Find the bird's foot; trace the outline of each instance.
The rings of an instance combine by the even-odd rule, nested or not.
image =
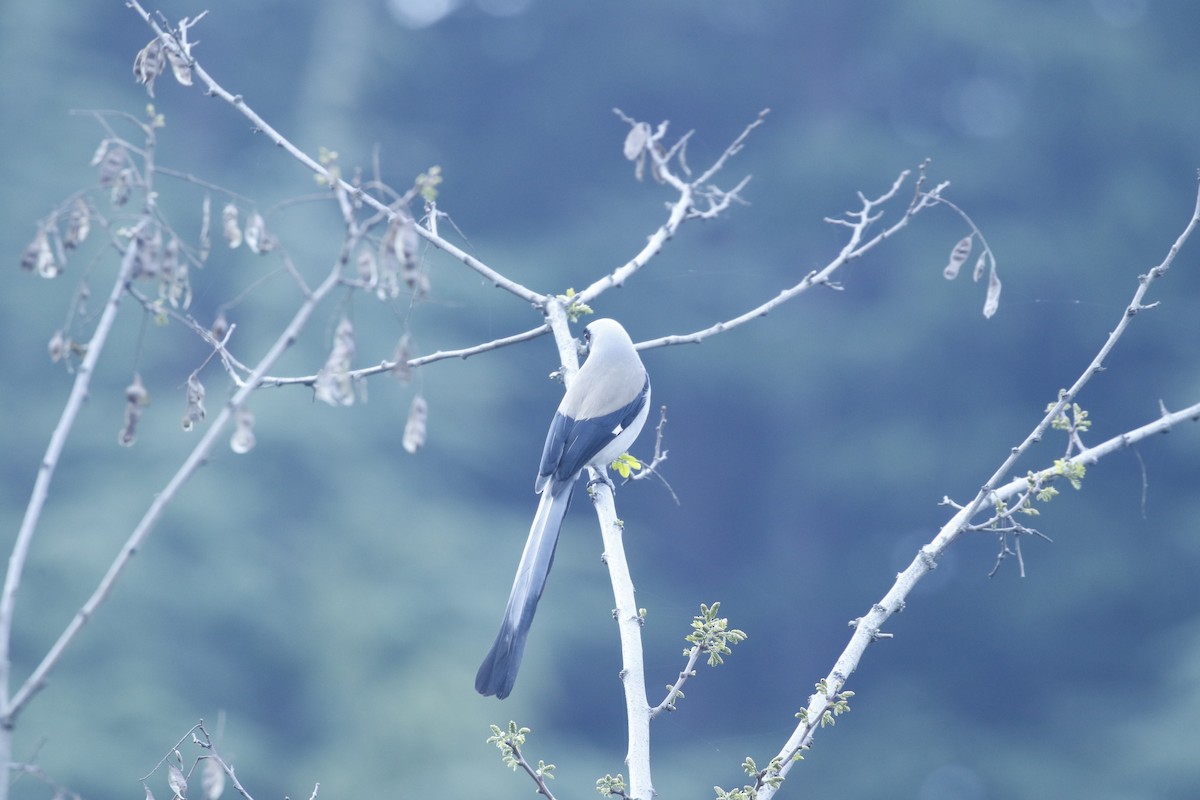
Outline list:
[[[599,469],[597,471],[598,477],[589,480],[587,487],[589,494],[592,492],[594,486],[601,485],[607,486],[611,492],[615,493],[615,487],[612,481],[609,477],[606,470]]]

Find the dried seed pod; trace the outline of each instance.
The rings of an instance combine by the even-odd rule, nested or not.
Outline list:
[[[253,253],[258,254],[269,252],[272,248],[269,234],[265,231],[265,220],[256,210],[248,216],[244,231],[244,236],[247,246]]]
[[[397,256],[400,262],[403,280],[417,300],[428,295],[430,288],[428,276],[422,268],[418,255],[420,239],[416,232],[415,223],[410,217],[404,217],[396,233],[394,244]]]
[[[989,275],[988,285],[983,312],[985,318],[990,318],[995,314],[998,309],[998,304],[1001,291],[1001,283],[993,262]]]
[[[197,423],[202,422],[206,416],[206,410],[204,404],[205,390],[195,371],[188,378],[186,386],[186,410],[182,420],[182,426],[185,431],[191,431]]]
[[[351,406],[355,400],[353,378],[349,375],[355,351],[355,338],[353,324],[348,317],[342,317],[335,330],[333,345],[326,362],[318,374],[314,386],[316,399],[334,406]]]
[[[960,240],[953,249],[948,263],[943,272],[944,276],[947,280],[953,280],[957,275],[962,265],[970,255],[973,243],[973,235],[968,235]]]
[[[187,261],[179,258],[181,245],[177,237],[172,234],[164,250],[161,271],[160,289],[159,294],[167,300],[173,308],[189,309],[192,298]]]
[[[132,171],[127,167],[118,172],[111,184],[110,197],[112,204],[118,207],[123,206],[130,198],[132,186]]]
[[[39,276],[49,279],[55,278],[59,273],[59,269],[54,257],[54,253],[49,241],[48,231],[43,227],[28,245],[22,255],[21,262],[21,269],[28,271],[36,271]]]
[[[155,225],[153,235],[139,234],[135,243],[134,259],[135,259],[132,277],[136,279],[150,279],[155,278],[159,275],[161,267],[162,243],[162,230]]]
[[[49,248],[47,233],[44,228],[39,228],[38,232],[34,239],[29,242],[22,254],[20,265],[22,270],[29,271],[35,271],[38,267],[39,262],[42,257],[42,251]]]
[[[106,139],[101,144],[93,158],[93,164],[98,166],[98,178],[101,186],[108,187],[114,184],[122,170],[126,168],[128,161],[126,148],[118,143],[111,143]]]
[[[211,336],[219,342],[223,341],[229,329],[229,324],[224,309],[220,309],[210,329]]]
[[[77,197],[72,205],[68,218],[67,228],[63,240],[63,246],[68,250],[73,250],[85,241],[90,231],[90,209],[82,197]]]
[[[217,759],[205,758],[201,770],[201,788],[206,800],[218,800],[224,791],[226,776],[224,771]]]
[[[974,266],[973,273],[973,281],[978,282],[982,277],[988,261],[989,250],[985,249],[979,256]]]
[[[187,786],[187,781],[181,770],[178,766],[172,764],[168,766],[168,785],[174,795],[175,800],[183,800],[186,798]]]
[[[253,431],[255,420],[253,413],[244,406],[238,410],[235,420],[235,430],[231,437],[230,444],[231,449],[234,453],[241,454],[247,453],[256,445],[256,439]]]
[[[623,148],[623,153],[627,160],[635,161],[642,155],[651,135],[651,129],[648,123],[638,121],[631,129],[627,135]]]
[[[392,371],[393,375],[406,384],[411,381],[412,373],[412,369],[407,362],[411,358],[410,345],[410,336],[406,332],[400,339],[396,347],[393,358],[394,364]]]
[[[104,138],[98,145],[90,161],[90,166],[95,167],[99,165],[106,156],[111,142],[109,138]]]
[[[400,271],[401,263],[397,255],[396,248],[397,224],[393,223],[388,228],[381,243],[378,261],[378,282],[376,288],[376,295],[380,300],[385,302],[396,299],[400,292]]]
[[[397,226],[393,242],[397,256],[405,272],[417,269],[417,260],[420,238],[416,231],[414,219],[404,215]]]
[[[426,439],[427,417],[427,404],[423,397],[418,394],[412,400],[402,439],[402,446],[409,454],[414,454],[424,446]]]
[[[378,265],[374,254],[369,247],[361,247],[356,259],[356,263],[359,280],[369,289],[373,288],[377,285],[378,277]]]
[[[198,260],[202,263],[206,261],[211,249],[211,197],[206,193],[202,205],[202,211],[201,228],[199,238],[199,247]]]
[[[138,83],[144,84],[150,97],[154,97],[153,84],[165,65],[165,58],[161,43],[156,36],[137,55],[133,64],[133,73]]]
[[[148,393],[143,384],[139,373],[134,373],[133,380],[125,390],[126,404],[124,418],[124,424],[118,435],[118,444],[127,447],[132,446],[136,440],[136,428],[144,407],[150,403]]]
[[[242,242],[242,233],[238,223],[238,207],[232,202],[228,202],[224,208],[222,213],[223,221],[223,235],[231,249],[236,249]]]
[[[48,349],[49,355],[53,363],[57,363],[64,358],[70,346],[70,342],[64,336],[62,329],[55,331],[51,339],[48,344]]]
[[[178,83],[185,86],[192,86],[192,70],[189,61],[185,55],[174,47],[165,48],[167,59],[171,67],[174,76]]]

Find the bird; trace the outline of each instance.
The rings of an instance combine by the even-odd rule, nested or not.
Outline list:
[[[650,406],[650,379],[627,331],[613,319],[596,319],[585,328],[583,339],[588,355],[566,391],[550,424],[534,487],[540,498],[507,603],[498,635],[477,673],[475,687],[480,694],[504,699],[510,694],[515,682],[529,630],[553,560],[562,523],[578,478],[588,466],[604,471],[607,465],[629,449],[645,424]]]

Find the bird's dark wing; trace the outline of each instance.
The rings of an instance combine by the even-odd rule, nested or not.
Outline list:
[[[648,376],[641,391],[629,404],[608,414],[586,420],[576,420],[557,412],[549,429],[535,486],[540,492],[548,482],[553,482],[552,489],[570,481],[607,445],[623,430],[635,420],[647,401],[649,394],[650,384]]]

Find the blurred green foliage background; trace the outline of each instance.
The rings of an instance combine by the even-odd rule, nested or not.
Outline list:
[[[702,671],[676,713],[654,724],[655,785],[662,797],[708,797],[713,784],[740,785],[743,756],[769,760],[861,616],[949,515],[940,499],[966,500],[1087,363],[1121,315],[1140,274],[1163,257],[1193,209],[1200,154],[1200,5],[1136,0],[796,4],[779,0],[585,4],[522,0],[343,0],[339,2],[162,3],[170,20],[208,9],[195,54],[210,72],[305,150],[337,149],[344,169],[373,162],[398,187],[436,163],[446,175],[440,198],[468,251],[540,292],[580,288],[628,259],[664,218],[665,189],[634,180],[613,108],[692,136],[689,163],[705,165],[765,106],[773,112],[719,181],[753,174],[745,205],[714,222],[691,224],[629,285],[594,304],[641,339],[696,330],[761,302],[836,255],[844,231],[823,223],[925,159],[989,237],[1005,287],[997,317],[982,319],[983,287],[940,277],[964,224],[942,208],[840,275],[846,291],[811,293],[762,320],[699,346],[646,352],[657,402],[669,406],[666,474],[682,503],[649,480],[617,493],[641,604],[651,687],[673,680],[691,614],[713,599],[749,638],[720,669]],[[514,696],[501,704],[473,693],[473,674],[494,633],[533,509],[532,476],[558,392],[552,344],[547,340],[419,370],[414,387],[375,378],[368,403],[333,410],[302,389],[265,390],[254,401],[259,446],[245,457],[222,449],[190,484],[19,724],[17,754],[88,797],[124,797],[197,719],[224,720],[220,743],[256,798],[373,796],[527,797],[533,789],[484,744],[490,722],[532,726],[528,755],[558,764],[556,791],[587,797],[597,776],[623,771],[624,728],[614,626],[599,540],[585,502],[572,512]],[[997,543],[984,535],[955,546],[850,680],[854,709],[793,772],[783,796],[1194,798],[1200,785],[1199,433],[1186,427],[1093,466],[1080,493],[1065,489],[1036,522],[1055,542],[1026,544],[1026,579],[1009,563],[989,580]],[[10,266],[0,271],[0,532],[11,542],[71,377],[45,350],[86,270],[97,308],[117,265],[106,252],[74,261],[57,281],[41,281],[16,267],[37,220],[69,193],[96,181],[88,161],[103,132],[76,108],[143,112],[147,99],[129,69],[150,31],[121,1],[5,4],[0,9],[0,248]],[[20,595],[14,652],[18,677],[27,674],[96,583],[128,532],[196,439],[180,430],[185,380],[207,352],[179,327],[157,328],[127,302],[60,470]],[[159,162],[253,197],[306,276],[323,275],[341,246],[337,213],[329,203],[271,208],[317,189],[310,176],[225,105],[161,78]],[[1199,397],[1200,269],[1191,243],[1084,396],[1095,443]],[[339,315],[355,317],[359,366],[388,358],[407,319],[418,353],[473,344],[534,326],[537,314],[438,253],[429,253],[431,300],[386,306],[364,296],[330,302],[275,374],[312,374],[324,360]],[[221,243],[193,283],[201,322],[277,265]],[[280,276],[262,284],[231,312],[244,359],[260,354],[299,300]],[[152,394],[135,448],[118,448],[124,386],[138,369]],[[196,235],[202,191],[163,180],[160,200],[183,234]],[[415,389],[429,399],[429,445],[415,457],[399,447],[407,406]],[[1019,470],[1047,466],[1066,445],[1055,434]],[[207,369],[210,410],[226,395],[223,374]],[[46,798],[50,791],[25,778],[17,796]]]

